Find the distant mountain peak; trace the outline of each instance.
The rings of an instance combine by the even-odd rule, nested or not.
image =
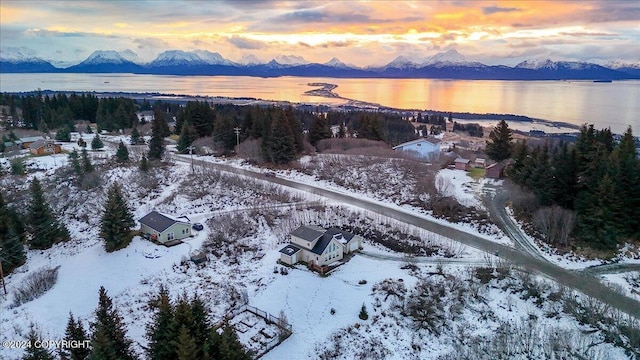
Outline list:
[[[414,68],[418,66],[418,62],[416,62],[406,57],[401,55],[396,58],[385,66],[385,67],[390,68],[396,68],[401,69]]]
[[[265,62],[261,60],[256,56],[252,54],[246,54],[241,57],[237,62],[240,64],[247,65],[257,65],[264,64]]]
[[[309,64],[309,62],[302,57],[301,56],[291,55],[279,55],[274,58],[274,59],[278,64],[285,65],[293,65],[291,66]]]
[[[4,61],[17,63],[18,62],[44,62],[43,58],[40,58],[35,50],[25,47],[2,47],[0,50],[0,60]]]
[[[226,59],[216,52],[211,52],[207,50],[196,50],[191,52],[198,56],[202,60],[208,64],[213,65],[235,65],[232,61]]]
[[[466,58],[455,49],[450,49],[445,52],[441,52],[427,58],[424,64],[447,63],[451,63],[455,64],[466,63],[468,62]]]
[[[112,50],[97,50],[92,53],[88,58],[84,60],[81,64],[89,65],[104,64],[117,64],[132,63],[134,59],[138,56],[130,50],[126,50],[122,53]]]
[[[640,69],[640,61],[638,62],[629,62],[618,59],[609,62],[604,65],[604,66],[608,68],[617,70],[618,69]]]
[[[354,66],[350,66],[341,61],[336,57],[333,57],[333,58],[324,64],[325,65],[338,68],[347,68],[352,67]]]

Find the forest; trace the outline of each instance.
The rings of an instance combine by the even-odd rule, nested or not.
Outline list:
[[[638,157],[636,141],[630,128],[621,136],[616,136],[608,129],[596,130],[593,125],[583,125],[574,144],[563,142],[533,147],[528,146],[526,142],[515,143],[511,149],[512,166],[508,170],[509,177],[517,184],[532,191],[539,205],[528,207],[533,215],[533,220],[539,229],[545,230],[547,239],[562,245],[568,245],[569,231],[573,227],[572,237],[579,242],[599,250],[614,250],[622,243],[640,241],[640,161]]]

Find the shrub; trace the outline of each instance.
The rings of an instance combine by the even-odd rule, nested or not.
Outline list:
[[[22,159],[18,158],[12,160],[10,164],[11,170],[11,174],[14,175],[23,175],[25,174],[24,163]]]
[[[59,266],[55,268],[43,268],[29,275],[24,279],[21,287],[14,290],[14,301],[12,307],[16,307],[33,300],[43,295],[43,294],[54,286],[57,280],[58,270]]]

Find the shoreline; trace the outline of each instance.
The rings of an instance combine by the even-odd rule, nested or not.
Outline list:
[[[92,94],[98,97],[120,96],[140,100],[157,100],[184,103],[191,101],[209,101],[220,104],[251,105],[304,106],[326,107],[341,110],[364,110],[402,113],[413,112],[421,112],[447,116],[451,114],[454,119],[468,123],[473,121],[482,125],[482,122],[505,120],[509,122],[536,124],[555,129],[568,129],[565,133],[569,134],[578,132],[581,126],[565,122],[533,118],[524,115],[506,114],[458,112],[427,109],[405,109],[395,108],[373,103],[343,97],[334,91],[339,85],[328,83],[318,83],[314,82],[306,84],[316,88],[305,91],[304,95],[313,96],[330,99],[344,100],[343,104],[329,103],[318,103],[296,102],[280,100],[271,100],[249,97],[203,96],[154,92],[98,91],[57,91],[49,89],[39,91],[42,95],[63,93],[68,95],[74,93],[79,94],[83,93]],[[37,90],[22,92],[6,92],[10,94],[26,95],[37,94]]]

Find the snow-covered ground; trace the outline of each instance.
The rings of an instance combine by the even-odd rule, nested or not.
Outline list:
[[[115,302],[139,353],[146,342],[144,335],[149,318],[147,303],[163,283],[173,296],[197,293],[208,302],[212,321],[220,320],[247,292],[249,304],[276,315],[283,310],[293,327],[293,335],[266,355],[265,359],[316,358],[321,351],[337,345],[336,334],[343,334],[350,344],[342,347],[341,358],[355,358],[372,346],[387,349],[385,359],[430,358],[451,352],[457,340],[452,330],[439,336],[414,329],[410,320],[372,289],[387,278],[412,289],[421,278],[468,278],[473,271],[465,264],[433,264],[396,261],[402,255],[366,241],[363,250],[378,257],[357,255],[324,278],[300,265],[285,275],[273,272],[286,232],[304,220],[351,221],[347,216],[360,216],[373,227],[392,228],[397,224],[392,220],[365,218],[367,214],[325,203],[319,209],[306,209],[303,204],[318,201],[317,197],[302,194],[256,180],[237,179],[203,171],[192,176],[189,164],[178,162],[167,167],[155,169],[143,176],[135,166],[125,167],[104,166],[100,189],[78,190],[70,180],[59,179],[63,185],[47,187],[57,193],[50,196],[52,205],[61,214],[72,235],[72,240],[43,251],[28,250],[28,262],[6,278],[7,289],[11,294],[26,276],[42,268],[58,268],[58,282],[41,297],[16,307],[12,306],[12,297],[0,296],[0,340],[23,340],[31,323],[36,323],[45,339],[61,340],[70,311],[85,324],[92,321],[98,298],[98,288],[103,285]],[[113,253],[106,253],[98,236],[98,223],[105,190],[116,180],[122,184],[136,220],[153,209],[173,215],[187,215],[193,221],[205,224],[205,229],[176,247],[166,248],[136,237],[128,247]],[[535,316],[541,332],[558,327],[576,333],[583,327],[574,319],[561,313],[548,317],[549,308],[535,304],[533,298],[524,299],[516,291],[492,282],[481,291],[485,301],[475,302],[450,324],[451,329],[466,329],[468,336],[487,336],[502,322],[520,323]],[[234,231],[247,230],[247,234],[237,238],[230,238],[218,248],[209,244],[210,260],[200,267],[188,261],[189,254],[209,241],[212,234],[222,233],[225,226]],[[438,246],[455,245],[457,257],[474,262],[483,260],[483,253],[439,237],[434,237],[406,228],[413,235]],[[27,159],[44,169],[35,173],[46,182],[67,160],[65,154]],[[316,181],[310,176],[297,172],[279,171],[278,176],[306,183],[313,183],[343,192],[354,192],[327,181]],[[114,153],[119,138],[104,137],[106,148],[101,152],[89,152],[96,163],[106,162]],[[373,194],[361,193],[375,201],[430,218],[428,214],[406,205],[393,204]],[[473,201],[477,189],[464,185],[468,182],[461,177],[455,194]],[[621,349],[605,343],[593,348],[614,358],[626,358]],[[0,358],[20,357],[20,350],[0,349]],[[263,209],[265,204],[298,204],[289,208]],[[359,320],[358,314],[363,303],[368,311],[370,320]],[[249,167],[236,160],[211,159],[242,167]],[[598,342],[602,337],[602,333],[597,331],[586,338]],[[475,228],[458,223],[458,228],[477,233]],[[450,276],[433,275],[439,266]],[[479,234],[495,241],[502,241],[489,234]],[[20,178],[23,189],[29,184],[25,178]]]

